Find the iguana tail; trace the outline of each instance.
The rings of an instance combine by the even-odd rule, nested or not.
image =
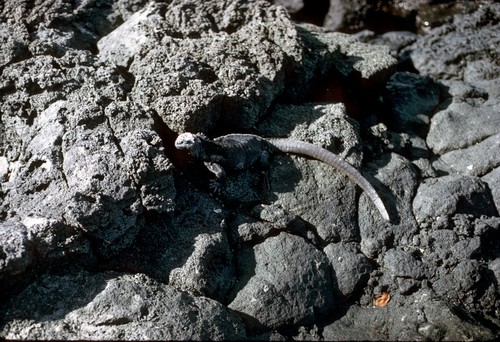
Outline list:
[[[373,187],[355,168],[335,154],[325,149],[313,144],[305,142],[283,138],[268,138],[267,140],[281,152],[307,156],[311,158],[319,160],[333,167],[342,172],[363,189],[373,202],[385,220],[389,221],[390,219],[389,215],[381,199]]]

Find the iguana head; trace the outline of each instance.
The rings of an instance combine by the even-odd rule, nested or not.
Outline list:
[[[185,149],[189,151],[195,158],[203,160],[207,157],[204,149],[204,144],[207,140],[206,136],[202,134],[198,133],[199,134],[194,134],[186,132],[179,135],[175,141],[175,147],[178,149]]]

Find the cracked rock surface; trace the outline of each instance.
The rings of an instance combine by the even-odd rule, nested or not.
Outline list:
[[[10,339],[187,340],[491,340],[500,338],[500,73],[498,36],[500,5],[487,2],[420,36],[409,32],[345,34],[293,21],[285,8],[263,1],[111,0],[82,2],[5,0],[0,6],[0,337]],[[313,143],[337,154],[363,173],[380,195],[392,219],[385,222],[367,196],[344,175],[317,161],[292,155],[272,155],[268,170],[229,171],[222,191],[210,191],[211,174],[198,162],[173,146],[176,136],[184,131],[205,133],[209,137],[240,132],[292,138]],[[339,23],[331,12],[326,22]]]

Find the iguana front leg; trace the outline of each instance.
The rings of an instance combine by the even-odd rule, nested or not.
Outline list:
[[[222,166],[217,163],[213,162],[204,162],[205,167],[212,173],[213,173],[216,179],[214,179],[210,180],[209,187],[210,190],[217,194],[220,194],[222,190],[222,185],[225,181],[227,176],[225,171]]]
[[[270,157],[270,153],[267,151],[262,151],[259,159],[259,163],[262,180],[263,190],[266,192],[270,190],[271,188],[269,177],[270,161],[269,162]]]
[[[262,151],[260,155],[259,162],[260,165],[263,170],[269,170],[270,166],[270,161],[269,163],[270,155],[268,151]]]

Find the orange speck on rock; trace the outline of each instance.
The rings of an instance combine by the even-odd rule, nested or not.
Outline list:
[[[375,306],[378,307],[385,307],[388,303],[389,302],[391,297],[390,294],[386,293],[382,293],[384,294],[377,295],[375,299]]]

